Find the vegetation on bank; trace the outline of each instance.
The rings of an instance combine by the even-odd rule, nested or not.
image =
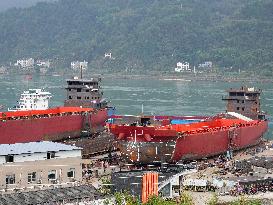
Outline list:
[[[60,67],[68,67],[70,62],[76,60],[88,60],[90,66],[95,70],[103,69],[128,71],[137,70],[159,70],[168,71],[173,69],[178,61],[188,61],[192,65],[197,65],[205,61],[211,61],[220,68],[230,68],[234,70],[245,69],[259,70],[265,74],[272,74],[273,68],[273,40],[272,36],[273,30],[273,0],[194,0],[78,0],[60,0],[52,2],[42,2],[30,8],[20,9],[13,9],[0,13],[0,50],[2,50],[0,57],[0,64],[12,62],[18,59],[31,57],[37,59],[49,59],[58,63]],[[113,59],[104,58],[105,52],[112,52]]]
[[[145,205],[194,205],[194,201],[190,194],[186,192],[183,192],[179,198],[173,200],[171,199],[165,199],[159,196],[152,196]],[[212,198],[205,204],[210,205],[261,205],[263,204],[262,200],[256,199],[247,199],[244,195],[239,198],[230,202],[219,202],[219,200],[216,194],[214,194]],[[125,205],[123,204],[130,205],[140,205],[141,203],[138,199],[134,197],[127,193],[121,193],[117,192],[119,193],[115,193],[115,204],[118,205]],[[106,205],[110,203],[109,201],[106,201],[105,204]]]

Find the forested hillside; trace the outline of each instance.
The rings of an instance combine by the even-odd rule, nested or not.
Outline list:
[[[91,67],[125,70],[138,69],[170,70],[174,67],[177,61],[187,61],[196,65],[204,61],[211,61],[219,67],[232,67],[236,69],[262,69],[269,72],[273,67],[273,0],[109,0],[61,0],[53,3],[42,2],[30,8],[9,10],[0,14],[0,62],[5,63],[24,57],[42,58],[53,59],[65,64],[73,60],[88,60]],[[104,52],[112,52],[114,59],[104,59]]]
[[[24,8],[29,7],[34,5],[38,2],[45,1],[55,1],[53,0],[0,0],[0,12],[1,12],[14,7],[19,8]]]

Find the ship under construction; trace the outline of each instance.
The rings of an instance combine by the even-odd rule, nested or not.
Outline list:
[[[233,150],[238,150],[258,144],[261,140],[263,135],[268,129],[268,123],[260,109],[260,97],[261,91],[253,88],[242,87],[239,89],[228,89],[228,96],[223,98],[227,103],[227,109],[225,113],[219,114],[211,117],[189,116],[191,117],[183,116],[179,117],[171,116],[141,116],[130,117],[131,122],[127,119],[123,121],[124,116],[115,116],[113,120],[116,121],[109,125],[111,133],[115,135],[123,159],[130,163],[138,163],[145,164],[166,162],[171,163],[183,160],[199,159],[225,153],[231,154]]]

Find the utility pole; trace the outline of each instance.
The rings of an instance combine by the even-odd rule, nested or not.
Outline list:
[[[82,64],[80,67],[80,73],[81,71],[80,75],[80,79],[82,79],[82,71],[83,73],[82,68]]]

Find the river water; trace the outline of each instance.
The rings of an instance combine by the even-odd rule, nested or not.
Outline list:
[[[105,98],[111,101],[111,105],[115,106],[118,114],[126,114],[137,115],[142,112],[142,107],[145,114],[168,115],[214,115],[225,111],[226,102],[221,99],[226,95],[225,91],[229,88],[238,88],[244,85],[251,87],[261,88],[263,91],[261,98],[262,109],[268,113],[269,117],[273,116],[273,83],[251,83],[229,82],[220,82],[198,81],[199,82],[180,80],[168,80],[151,79],[147,78],[143,79],[134,79],[104,77],[102,80],[102,86]],[[65,79],[68,77],[62,76],[39,76],[17,75],[0,75],[0,86],[1,90],[0,97],[0,104],[4,106],[3,110],[13,106],[19,98],[22,92],[30,88],[43,88],[53,94],[53,98],[50,102],[50,106],[58,106],[62,105],[66,95],[64,88],[66,85]],[[273,124],[270,122],[270,130],[265,137],[273,139]]]

